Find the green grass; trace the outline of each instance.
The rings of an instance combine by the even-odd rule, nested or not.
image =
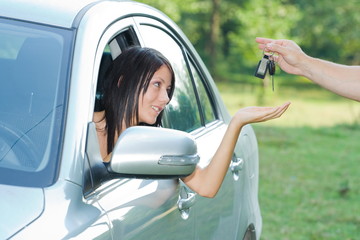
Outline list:
[[[342,98],[307,82],[291,86],[279,85],[275,87],[275,92],[271,92],[271,86],[264,90],[257,86],[238,83],[217,83],[218,87],[225,103],[232,114],[241,107],[252,105],[266,105],[271,106],[280,104],[286,101],[292,102],[289,110],[279,119],[264,123],[253,125],[258,138],[260,157],[260,175],[259,198],[263,221],[262,240],[336,240],[340,239],[351,240],[360,239],[360,108],[360,103]]]

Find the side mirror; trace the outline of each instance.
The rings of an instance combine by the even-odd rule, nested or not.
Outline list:
[[[109,167],[109,171],[115,173],[130,177],[145,178],[177,178],[189,175],[193,172],[199,160],[196,142],[190,134],[177,130],[154,127],[138,126],[128,128],[122,133],[114,147]]]

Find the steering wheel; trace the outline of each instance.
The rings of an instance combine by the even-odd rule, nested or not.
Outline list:
[[[23,169],[33,169],[37,167],[39,160],[40,155],[37,153],[35,145],[26,133],[16,129],[9,127],[5,123],[0,122],[0,165],[8,168]]]

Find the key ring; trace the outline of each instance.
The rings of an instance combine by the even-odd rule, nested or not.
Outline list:
[[[264,79],[268,70],[269,70],[269,75],[271,76],[272,82],[272,89],[274,92],[274,76],[276,69],[274,58],[273,59],[274,52],[271,53],[271,55],[266,54],[265,49],[263,49],[263,57],[259,62],[255,72],[255,76],[260,78],[263,79]]]

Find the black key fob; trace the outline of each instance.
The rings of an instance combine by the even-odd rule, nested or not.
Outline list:
[[[276,69],[274,60],[269,60],[268,65],[269,73],[272,77],[275,73],[275,71]]]
[[[264,79],[266,75],[269,65],[269,56],[265,55],[264,55],[262,59],[259,62],[255,72],[255,76],[259,78]]]

